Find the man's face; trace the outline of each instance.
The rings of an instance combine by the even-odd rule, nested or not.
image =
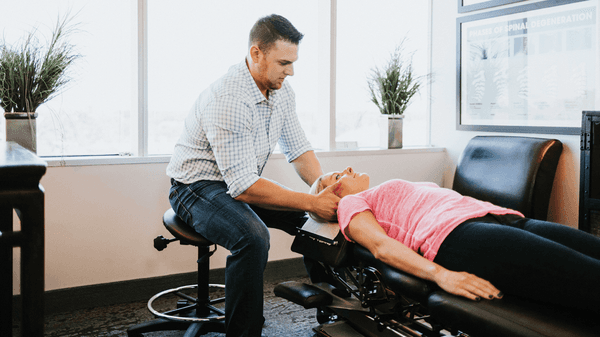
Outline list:
[[[298,45],[283,40],[279,40],[274,43],[265,55],[261,50],[257,64],[259,72],[258,73],[257,84],[261,91],[272,90],[277,90],[281,88],[283,82],[287,76],[293,76],[294,72],[293,68],[293,64],[298,58]]]

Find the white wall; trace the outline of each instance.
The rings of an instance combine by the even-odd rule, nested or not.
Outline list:
[[[457,97],[456,84],[456,33],[457,5],[456,1],[445,1],[433,0],[432,33],[433,37],[432,50],[432,71],[435,76],[431,93],[432,105],[431,111],[432,129],[432,144],[446,148],[451,162],[445,176],[445,185],[450,187],[453,176],[453,169],[456,165],[459,156],[469,140],[477,134],[492,135],[496,133],[456,131],[456,101]],[[527,136],[559,139],[563,144],[563,152],[560,160],[550,201],[549,220],[573,227],[578,227],[579,173],[579,136],[561,135],[527,134]],[[506,133],[502,135],[518,135]]]
[[[150,164],[49,167],[41,182],[46,192],[46,241],[45,259],[46,290],[60,289],[88,285],[181,273],[194,271],[196,267],[196,249],[176,243],[170,245],[166,250],[159,252],[153,248],[152,241],[157,235],[170,236],[161,223],[162,214],[170,207],[168,201],[169,180],[165,173],[166,163]],[[392,178],[442,183],[447,160],[444,150],[418,152],[407,150],[323,154],[319,157],[325,171],[342,169],[350,165],[357,170],[370,173],[372,184],[377,184]],[[281,155],[275,155],[264,170],[264,175],[294,189],[304,191],[308,189]],[[270,261],[300,256],[289,250],[293,237],[277,230],[272,230]],[[221,268],[225,266],[226,249],[220,248],[211,261],[211,268]],[[14,278],[14,292],[19,293],[17,267]],[[19,256],[15,254],[15,265],[19,264]]]

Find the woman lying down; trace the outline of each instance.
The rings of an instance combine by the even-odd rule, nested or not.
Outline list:
[[[316,193],[333,184],[340,184],[340,201],[337,212],[341,231],[349,241],[354,241],[367,249],[378,259],[393,267],[435,283],[447,292],[474,300],[502,298],[504,294],[515,295],[544,302],[597,311],[600,303],[600,292],[597,287],[600,280],[600,239],[589,234],[560,224],[525,218],[519,212],[461,195],[453,190],[442,188],[433,183],[414,183],[402,180],[391,180],[369,189],[369,176],[355,172],[349,167],[344,171],[325,174],[312,185],[311,193]],[[311,214],[316,221],[322,220]]]

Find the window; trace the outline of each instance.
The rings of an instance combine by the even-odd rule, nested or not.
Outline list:
[[[316,0],[294,1],[262,0],[251,2],[244,0],[211,1],[105,0],[25,0],[6,3],[3,9],[12,14],[3,18],[0,27],[7,41],[15,40],[35,27],[48,37],[59,16],[69,12],[76,15],[74,22],[80,22],[79,31],[70,40],[83,56],[72,69],[73,80],[65,91],[38,109],[38,154],[44,156],[97,155],[169,155],[183,128],[184,119],[200,92],[246,56],[248,32],[258,17],[274,13],[287,17],[305,36],[299,47],[299,59],[295,64],[295,76],[287,78],[296,93],[297,113],[311,144],[318,150],[327,150],[336,142],[357,142],[359,147],[378,147],[377,107],[370,102],[366,78],[372,66],[383,64],[398,42],[408,33],[409,39],[408,50],[415,50],[414,65],[418,74],[426,74],[428,57],[428,1],[388,0],[361,1],[357,0]],[[427,95],[425,87],[406,112],[404,131],[404,146],[428,145]],[[0,141],[4,138],[4,119],[0,117]],[[335,128],[330,127],[331,120],[336,120]],[[333,83],[336,95],[331,95]]]
[[[38,107],[37,132],[38,155],[45,156],[115,154],[132,151],[135,145],[135,124],[137,120],[136,95],[136,44],[135,27],[136,7],[134,2],[117,0],[89,1],[67,1],[23,0],[3,3],[3,11],[11,14],[4,17],[0,26],[6,42],[10,45],[37,28],[36,36],[42,44],[50,37],[59,17],[64,17],[68,12],[74,17],[72,21],[79,30],[70,36],[69,40],[83,57],[76,62],[70,72],[72,79],[64,91],[48,102]],[[5,137],[4,118],[0,118],[2,124],[0,128],[1,140]]]
[[[322,10],[322,1],[315,0],[303,1],[268,1],[250,2],[246,0],[226,1],[148,1],[148,100],[149,126],[148,137],[150,154],[170,154],[183,128],[183,122],[198,95],[213,82],[225,74],[230,66],[243,61],[247,54],[248,34],[252,26],[258,18],[274,13],[282,15],[291,21],[297,29],[305,35],[299,46],[299,60],[294,64],[295,76],[287,77],[296,94],[297,112],[305,131],[315,147],[325,149],[327,142],[328,119],[322,117],[327,115],[328,103],[319,104],[320,85],[318,79],[322,70],[322,64],[328,62],[327,55],[324,60],[321,54],[321,39],[327,35],[329,26],[321,27],[319,13],[323,10],[329,10],[328,5]]]
[[[336,142],[356,142],[360,148],[379,148],[379,123],[380,113],[376,105],[371,102],[367,79],[373,66],[381,67],[385,65],[397,45],[406,37],[404,47],[407,52],[414,52],[413,67],[417,75],[427,75],[427,63],[428,39],[428,1],[392,0],[374,0],[370,1],[352,0],[337,1],[337,46],[336,71],[337,75],[336,96]],[[419,94],[415,95],[405,113],[403,132],[403,146],[422,146],[428,144],[426,90],[425,84]]]

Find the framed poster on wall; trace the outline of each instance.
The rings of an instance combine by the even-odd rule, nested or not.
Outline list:
[[[494,7],[513,3],[523,1],[525,0],[458,0],[458,13],[462,13],[482,9]]]
[[[550,0],[536,3],[464,17],[457,18],[457,130],[563,134],[579,134],[581,125],[581,111],[592,110],[600,108],[600,96],[597,91],[600,86],[600,66],[598,49],[599,29],[597,14],[598,0]]]

